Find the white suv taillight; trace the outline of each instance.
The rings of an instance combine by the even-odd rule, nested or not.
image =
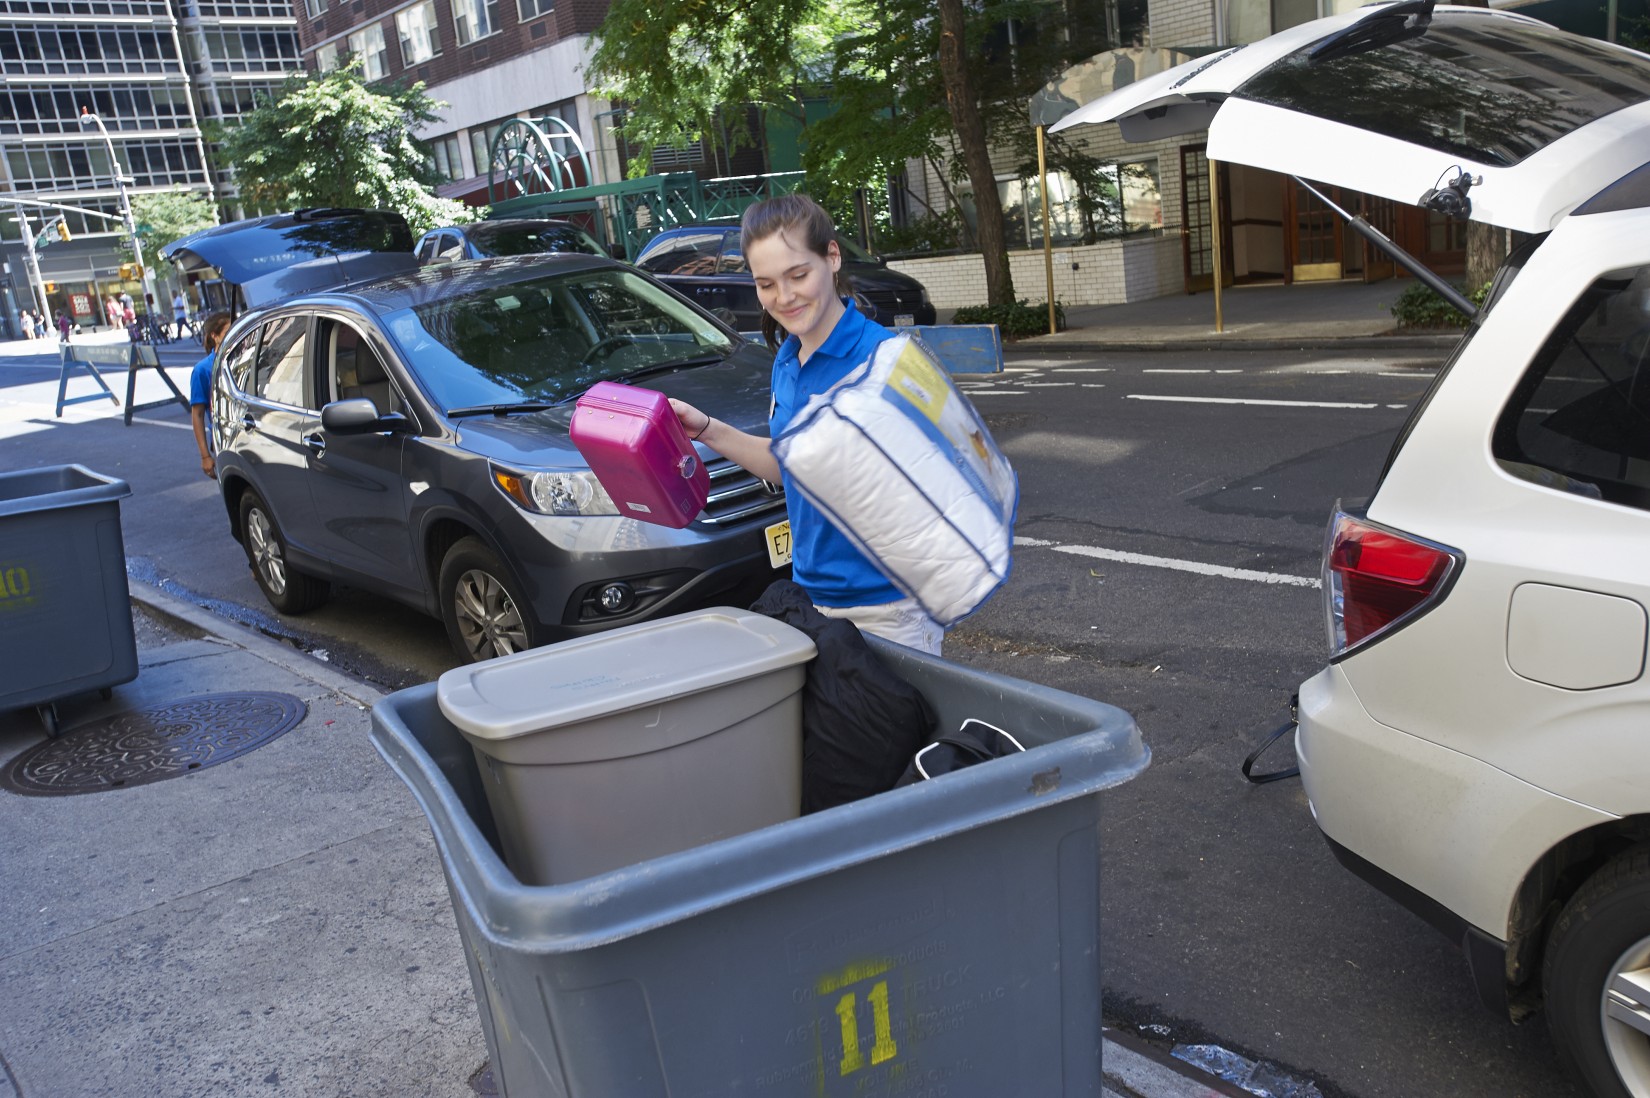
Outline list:
[[[1442,599],[1465,557],[1457,550],[1358,518],[1337,509],[1330,523],[1324,559],[1323,587],[1325,594],[1332,660],[1338,659],[1420,617]]]

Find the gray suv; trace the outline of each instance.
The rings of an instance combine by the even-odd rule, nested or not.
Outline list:
[[[766,431],[770,357],[661,285],[614,261],[583,255],[547,255],[417,268],[347,286],[276,299],[241,317],[227,334],[215,368],[212,409],[221,490],[233,533],[244,546],[258,584],[276,610],[296,615],[319,604],[334,581],[382,594],[442,618],[456,651],[470,661],[701,605],[748,601],[783,570],[783,496],[727,461],[703,451],[713,481],[710,502],[692,526],[677,531],[621,517],[571,442],[567,431],[575,399],[598,379],[643,384],[680,397],[745,430]]]

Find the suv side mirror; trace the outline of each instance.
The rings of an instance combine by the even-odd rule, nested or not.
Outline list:
[[[326,431],[341,435],[350,435],[405,430],[409,427],[405,416],[394,412],[381,415],[371,400],[363,397],[335,401],[324,406],[321,411],[321,424]]]

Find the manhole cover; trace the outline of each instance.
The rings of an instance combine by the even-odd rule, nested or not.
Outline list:
[[[307,708],[299,698],[274,692],[241,692],[203,695],[123,713],[103,722],[68,730],[60,737],[40,744],[12,760],[0,774],[0,786],[22,795],[67,796],[146,784],[204,769],[247,753],[289,731],[303,719]]]

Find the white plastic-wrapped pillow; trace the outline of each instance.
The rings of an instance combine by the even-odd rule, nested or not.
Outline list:
[[[898,336],[880,344],[871,359],[825,393],[813,396],[774,443],[774,452],[793,484],[900,589],[915,599],[934,620],[947,627],[979,608],[1009,577],[1018,480],[971,403],[964,398],[929,350],[911,336]]]

